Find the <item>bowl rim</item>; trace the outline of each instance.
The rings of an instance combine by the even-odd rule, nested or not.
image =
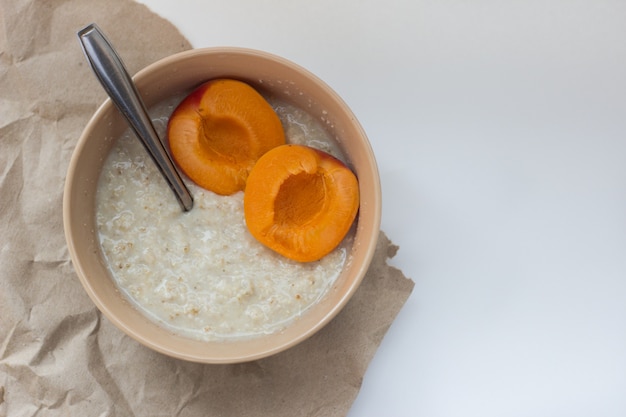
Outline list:
[[[372,183],[368,184],[376,197],[367,207],[372,211],[372,223],[369,227],[373,230],[373,237],[366,244],[362,262],[357,269],[356,276],[337,302],[331,306],[315,324],[295,337],[252,354],[242,355],[235,355],[231,357],[215,356],[208,352],[204,355],[192,354],[171,349],[163,344],[144,337],[133,329],[107,305],[94,288],[76,249],[72,218],[71,196],[74,191],[77,180],[76,170],[80,155],[88,144],[88,137],[103,115],[116,110],[111,100],[107,97],[91,117],[81,133],[72,154],[65,179],[63,201],[63,219],[65,238],[72,262],[81,284],[96,307],[120,330],[143,345],[168,356],[194,362],[219,364],[245,362],[270,356],[283,351],[304,341],[324,327],[342,310],[358,289],[371,264],[377,244],[381,221],[382,197],[379,173],[374,153],[366,133],[349,106],[329,85],[305,68],[287,59],[268,52],[247,48],[222,46],[192,49],[167,56],[143,68],[132,77],[135,82],[139,82],[153,73],[178,62],[198,55],[229,54],[243,56],[252,56],[272,61],[296,71],[308,78],[346,112],[350,119],[350,123],[358,130],[361,142],[372,172]]]

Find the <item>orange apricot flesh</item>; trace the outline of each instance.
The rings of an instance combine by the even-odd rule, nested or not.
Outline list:
[[[244,190],[248,174],[260,156],[269,150],[285,143],[285,134],[280,120],[269,103],[252,87],[246,83],[231,79],[217,79],[206,82],[196,89],[180,103],[171,116],[168,125],[168,140],[173,159],[185,174],[198,185],[221,195],[228,195]]]
[[[353,172],[342,162],[325,152],[304,145],[283,145],[273,148],[260,158],[250,173],[244,193],[244,212],[246,224],[250,232],[258,241],[278,253],[290,259],[302,262],[309,262],[319,260],[336,248],[348,232],[356,216],[359,206],[359,188],[357,179]]]

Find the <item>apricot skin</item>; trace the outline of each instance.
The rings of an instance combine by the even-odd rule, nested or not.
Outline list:
[[[228,79],[217,79],[206,82],[196,89],[181,102],[171,116],[168,125],[168,140],[173,159],[188,177],[202,187],[221,195],[228,195],[244,190],[248,174],[260,156],[270,149],[285,143],[284,131],[280,120],[268,102],[251,86],[240,81]]]
[[[299,145],[282,145],[271,150],[261,157],[249,175],[244,195],[244,213],[247,226],[250,232],[258,241],[278,253],[290,259],[302,262],[309,262],[319,260],[336,248],[348,232],[356,216],[359,206],[359,188],[357,178],[345,164],[325,152],[310,147]]]

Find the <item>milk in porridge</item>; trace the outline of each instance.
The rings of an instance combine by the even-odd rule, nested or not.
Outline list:
[[[201,340],[224,340],[258,336],[279,331],[302,314],[328,291],[348,260],[353,234],[348,235],[337,249],[319,261],[310,263],[299,263],[280,256],[256,241],[249,233],[244,222],[243,191],[230,196],[221,196],[201,188],[184,178],[194,198],[194,208],[185,214],[137,138],[128,130],[115,144],[104,165],[97,191],[97,225],[101,247],[116,285],[146,315],[177,333]],[[323,127],[307,113],[284,102],[270,100],[283,123],[288,143],[304,144],[324,150],[345,161],[338,148]],[[158,114],[170,114],[179,100],[161,104],[154,109],[156,127],[162,138],[166,129],[167,117]]]

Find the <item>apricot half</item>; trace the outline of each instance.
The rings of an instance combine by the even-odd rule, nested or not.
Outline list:
[[[285,143],[285,134],[280,120],[269,103],[251,86],[241,81],[230,79],[217,79],[206,82],[196,89],[181,102],[171,116],[168,125],[168,135],[169,145],[173,159],[188,177],[202,187],[221,195],[228,195],[244,190],[248,174],[260,156],[270,149]]]
[[[261,243],[287,258],[302,262],[308,262],[318,260],[332,251],[343,239],[349,230],[356,216],[359,206],[359,188],[357,179],[353,172],[343,163],[329,154],[307,146],[297,145],[282,145],[269,151],[260,158],[250,173],[244,193],[244,213],[247,226],[251,234]]]

